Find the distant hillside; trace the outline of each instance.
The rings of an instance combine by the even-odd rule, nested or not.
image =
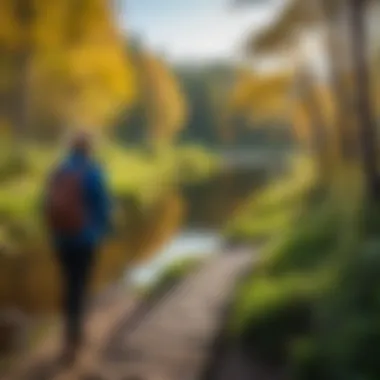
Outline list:
[[[237,71],[235,66],[228,63],[220,62],[215,62],[208,65],[184,65],[175,67],[174,70],[176,72],[178,79],[187,98],[190,113],[187,124],[180,136],[179,142],[194,142],[217,147],[223,146],[230,147],[250,147],[266,145],[279,145],[288,144],[291,140],[289,133],[289,129],[279,125],[278,126],[270,125],[252,127],[252,125],[246,125],[243,121],[236,120],[228,128],[231,133],[227,137],[223,132],[224,123],[223,115],[232,87],[236,80]]]
[[[171,67],[168,63],[168,68],[173,74],[187,104],[187,117],[182,129],[175,139],[175,143],[182,144],[186,143],[193,144],[200,144],[212,148],[240,148],[268,145],[287,144],[291,140],[287,129],[280,126],[257,126],[253,127],[240,120],[235,120],[226,128],[226,122],[224,118],[224,113],[233,86],[236,80],[237,70],[233,64],[226,62],[212,62],[208,63],[196,63],[178,64]],[[119,136],[128,144],[136,145],[145,144],[147,136],[146,131],[147,125],[146,114],[143,109],[135,108],[132,113],[128,111],[119,126]],[[132,41],[130,45],[137,55],[141,48],[139,41]]]

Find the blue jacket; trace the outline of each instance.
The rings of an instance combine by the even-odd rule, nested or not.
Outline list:
[[[64,249],[77,246],[90,245],[95,246],[100,243],[102,239],[109,230],[111,225],[110,221],[111,207],[110,198],[103,171],[96,163],[77,153],[72,153],[58,168],[58,170],[77,170],[83,167],[84,176],[85,202],[89,217],[88,223],[81,232],[73,236],[66,236],[63,234],[54,234],[53,239],[58,248]]]

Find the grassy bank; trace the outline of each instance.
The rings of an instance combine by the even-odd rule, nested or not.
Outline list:
[[[197,146],[170,148],[154,156],[137,149],[133,150],[127,150],[114,145],[103,145],[98,153],[98,159],[105,167],[113,193],[117,196],[130,195],[143,202],[159,196],[161,189],[178,181],[191,181],[201,179],[207,176],[216,169],[218,162],[217,157]],[[30,213],[35,210],[37,200],[47,174],[62,155],[61,150],[37,146],[26,146],[23,153],[26,166],[25,171],[19,175],[8,176],[4,179],[0,178],[2,183],[0,195],[0,215],[9,214],[20,216]],[[6,154],[2,152],[4,162],[7,163]]]
[[[138,261],[154,253],[157,246],[178,228],[182,220],[183,208],[181,201],[170,189],[177,183],[184,181],[196,181],[208,176],[218,167],[218,158],[198,147],[180,147],[168,149],[158,155],[151,155],[138,150],[124,150],[118,146],[104,145],[99,148],[99,160],[106,166],[112,193],[116,202],[114,219],[115,231],[107,242],[100,256],[94,280],[93,289],[97,291],[123,274],[126,266],[133,261]],[[21,173],[3,177],[0,196],[0,307],[16,306],[26,310],[36,310],[55,309],[59,301],[59,275],[41,221],[39,208],[44,181],[48,172],[59,158],[61,153],[57,150],[45,147],[28,145],[23,152],[26,165]],[[8,156],[3,155],[5,163]]]
[[[359,170],[351,168],[341,172],[334,180],[331,187],[326,188],[315,195],[314,186],[309,186],[306,191],[299,186],[295,198],[281,197],[274,209],[268,206],[273,203],[260,203],[258,199],[269,199],[273,188],[264,191],[252,204],[266,204],[271,223],[270,224],[254,206],[234,222],[239,227],[248,220],[256,226],[252,229],[244,228],[244,238],[269,236],[262,252],[262,259],[252,276],[239,288],[236,298],[230,328],[248,354],[253,356],[259,354],[264,361],[288,367],[288,376],[293,380],[330,380],[377,379],[380,372],[380,367],[377,360],[380,337],[377,332],[380,313],[379,282],[380,259],[379,248],[380,208],[364,201]],[[292,218],[277,219],[276,213],[282,214],[294,210]],[[264,227],[259,229],[261,220],[265,220]]]

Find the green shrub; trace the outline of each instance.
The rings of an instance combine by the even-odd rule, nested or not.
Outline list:
[[[299,158],[295,162],[292,172],[282,178],[277,179],[251,198],[236,214],[226,226],[225,231],[225,236],[232,240],[262,241],[274,237],[281,235],[294,225],[297,219],[303,211],[304,203],[308,202],[308,198],[313,191],[316,185],[315,178],[315,173],[309,162]]]
[[[257,352],[266,360],[277,360],[286,356],[287,346],[294,339],[310,332],[313,324],[313,311],[315,300],[319,298],[325,289],[326,281],[323,273],[316,273],[312,276],[308,274],[294,274],[273,278],[265,276],[255,276],[242,286],[239,290],[234,309],[234,318],[231,326],[234,332],[240,337],[245,347],[249,350],[253,349]]]
[[[315,374],[320,378],[333,380],[338,379],[377,379],[380,372],[380,363],[378,359],[380,352],[380,324],[379,320],[380,310],[380,279],[378,275],[380,268],[380,241],[376,239],[366,240],[362,234],[360,244],[344,245],[341,249],[347,251],[343,254],[336,253],[338,259],[335,274],[335,281],[328,287],[328,291],[314,305],[316,328],[308,338],[308,343],[311,347],[307,355],[302,355],[297,348],[292,351],[292,358],[289,363],[291,367],[292,379],[318,379]]]
[[[289,271],[302,271],[313,270],[317,264],[321,262],[326,258],[332,255],[332,250],[336,248],[340,229],[339,217],[328,201],[326,204],[318,205],[314,205],[313,209],[300,218],[294,224],[293,230],[287,234],[274,246],[269,246],[270,250],[265,251],[262,266],[269,275],[274,275],[288,272]]]
[[[263,252],[264,258],[261,262],[256,273],[238,292],[232,326],[246,347],[262,353],[265,359],[287,358],[288,378],[296,380],[378,380],[380,372],[380,277],[380,240],[378,236],[380,225],[380,210],[378,205],[364,204],[361,186],[352,183],[354,177],[339,178],[321,204],[319,197],[308,203],[304,213],[283,236],[272,241]]]

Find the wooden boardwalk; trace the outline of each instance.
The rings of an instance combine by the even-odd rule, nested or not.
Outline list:
[[[111,301],[108,306],[104,306],[92,316],[88,332],[89,339],[76,366],[69,371],[60,371],[54,363],[58,348],[53,344],[41,351],[37,357],[29,359],[25,367],[17,374],[10,375],[6,380],[198,380],[212,352],[212,346],[223,322],[221,316],[232,295],[235,283],[245,271],[250,268],[253,258],[252,252],[241,251],[218,255],[209,260],[201,269],[192,274],[163,300],[142,320],[132,330],[128,320],[137,302],[128,296]]]

